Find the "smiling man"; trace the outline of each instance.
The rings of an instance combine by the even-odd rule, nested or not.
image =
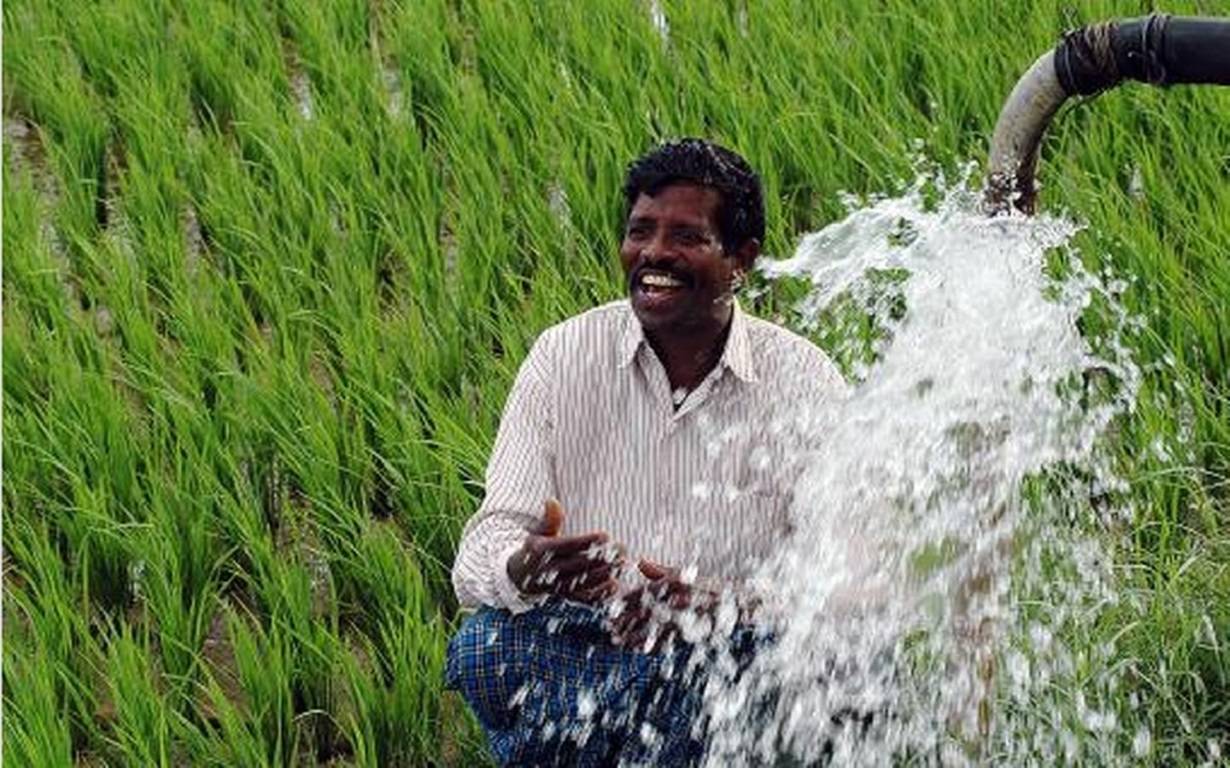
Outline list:
[[[789,505],[800,458],[815,435],[807,417],[844,392],[844,384],[827,357],[806,339],[742,312],[734,295],[757,257],[765,231],[761,181],[741,157],[706,140],[686,139],[661,146],[630,165],[624,189],[627,216],[620,253],[629,298],[598,307],[544,331],[523,363],[508,399],[487,471],[485,500],[464,530],[452,576],[461,606],[474,610],[449,646],[448,683],[462,692],[489,736],[492,752],[503,764],[692,764],[703,756],[705,738],[698,693],[706,665],[695,662],[698,640],[719,633],[751,652],[756,606],[775,597],[748,583],[756,567],[789,532]]]

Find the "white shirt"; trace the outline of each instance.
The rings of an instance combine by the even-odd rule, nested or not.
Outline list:
[[[465,527],[451,576],[461,606],[491,605],[521,612],[534,604],[520,594],[507,575],[507,561],[542,519],[545,499],[557,497],[565,509],[563,535],[603,530],[626,547],[630,562],[642,556],[700,577],[738,584],[788,531],[792,488],[803,456],[819,438],[813,416],[847,387],[828,357],[809,341],[781,327],[745,314],[736,304],[721,361],[693,391],[671,393],[665,369],[647,342],[628,301],[622,300],[587,311],[543,332],[522,364],[505,406],[487,471],[485,500]]]

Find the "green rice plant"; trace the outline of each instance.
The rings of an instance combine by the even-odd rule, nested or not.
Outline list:
[[[923,167],[956,179],[981,160],[1000,102],[1019,73],[1068,26],[1143,10],[1138,2],[882,2],[660,3],[669,27],[658,29],[646,3],[479,0],[260,2],[133,0],[79,3],[15,0],[4,5],[4,353],[5,742],[13,764],[190,762],[198,765],[475,763],[484,759],[477,727],[440,680],[446,638],[458,619],[447,574],[462,525],[481,499],[483,470],[510,382],[537,333],[571,314],[624,294],[618,262],[624,164],[662,138],[698,133],[735,146],[763,173],[768,211],[767,255],[788,255],[801,235],[844,215],[847,203],[902,191]],[[1230,95],[1216,89],[1126,87],[1064,110],[1043,146],[1042,205],[1088,223],[1072,255],[1125,280],[1120,300],[1135,319],[1128,337],[1146,378],[1136,410],[1116,428],[1115,460],[1134,514],[1117,557],[1126,602],[1079,642],[1091,650],[1114,640],[1117,664],[1133,666],[1137,709],[1119,701],[1121,722],[1149,725],[1156,764],[1199,763],[1230,738],[1228,522],[1230,518],[1229,248],[1226,121]],[[877,338],[857,310],[815,331],[829,349]],[[746,303],[759,313],[786,318],[800,288],[775,281]],[[1094,344],[1115,319],[1092,311],[1084,324]],[[1222,13],[1219,7],[1193,0],[1166,9],[1176,13]]]
[[[300,746],[295,738],[293,695],[289,683],[292,672],[293,656],[288,634],[279,624],[273,624],[268,631],[253,625],[236,613],[228,611],[226,615],[227,632],[234,647],[236,671],[245,700],[242,708],[227,699],[215,680],[208,690],[208,695],[218,719],[228,764],[282,765],[294,762]]]
[[[97,234],[97,196],[103,181],[105,148],[109,131],[102,100],[83,73],[80,61],[70,47],[54,4],[38,2],[22,7],[5,7],[4,26],[17,32],[5,47],[4,57],[7,100],[19,104],[39,128],[51,167],[59,178],[62,197],[54,214],[63,244],[77,269],[84,271],[85,265],[75,258],[75,246]]]
[[[72,764],[74,753],[72,735],[66,718],[59,704],[50,659],[36,648],[16,646],[11,633],[6,633],[6,661],[4,679],[6,693],[4,704],[12,719],[5,726],[5,744],[8,758],[16,764],[58,766]],[[6,612],[13,610],[6,604]]]
[[[358,621],[362,664],[354,654],[345,657],[351,707],[348,727],[357,762],[368,765],[417,764],[435,756],[451,725],[441,721],[445,626],[429,601],[425,583],[401,540],[384,527],[373,527],[360,539],[358,556],[338,567],[347,600],[362,600],[366,607]]]
[[[171,722],[175,711],[164,699],[158,687],[158,668],[148,647],[134,636],[132,628],[121,628],[108,646],[106,667],[111,699],[115,711],[113,743],[117,757],[126,764],[160,766],[173,764],[176,752]]]
[[[96,720],[100,695],[95,685],[100,654],[89,626],[88,613],[75,597],[60,553],[55,549],[46,526],[9,513],[6,517],[6,550],[13,566],[7,569],[4,599],[5,621],[5,733],[10,759],[31,764],[65,765],[84,744],[97,744],[102,731]],[[21,572],[20,582],[8,574]]]

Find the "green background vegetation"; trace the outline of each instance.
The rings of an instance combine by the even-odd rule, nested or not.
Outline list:
[[[1017,76],[1070,25],[1150,10],[1146,2],[1007,1],[665,2],[668,43],[638,0],[515,3],[492,0],[108,0],[4,2],[3,389],[4,745],[6,765],[470,764],[482,758],[481,738],[457,700],[440,688],[445,640],[458,618],[447,575],[459,530],[481,497],[482,472],[509,382],[535,334],[572,313],[618,295],[619,187],[625,163],[661,138],[700,133],[740,149],[764,175],[769,209],[768,254],[788,256],[799,236],[843,215],[839,193],[893,193],[912,177],[918,149],[949,171],[983,157],[998,108]],[[1206,760],[1211,739],[1230,749],[1230,92],[1129,87],[1064,112],[1045,146],[1042,203],[1090,223],[1080,242],[1087,260],[1130,280],[1124,302],[1145,321],[1132,343],[1147,373],[1139,405],[1114,438],[1136,516],[1116,557],[1141,611],[1110,615],[1084,643],[1118,637],[1118,658],[1133,665],[1139,707],[1123,714],[1152,728],[1154,761],[1176,764]],[[1174,2],[1166,11],[1227,13],[1222,3]],[[773,313],[772,292],[754,309]]]

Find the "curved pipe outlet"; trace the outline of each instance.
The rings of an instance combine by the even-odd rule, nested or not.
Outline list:
[[[1182,84],[1207,84],[1230,85],[1230,19],[1214,19],[1156,14],[1141,18],[1097,23],[1067,33],[1055,49],[1041,56],[1015,86],[1000,113],[991,143],[985,203],[991,214],[1006,212],[1011,205],[1028,214],[1033,213],[1036,202],[1035,174],[1042,137],[1058,109],[1072,95],[1092,95],[1131,79],[1159,86]]]

